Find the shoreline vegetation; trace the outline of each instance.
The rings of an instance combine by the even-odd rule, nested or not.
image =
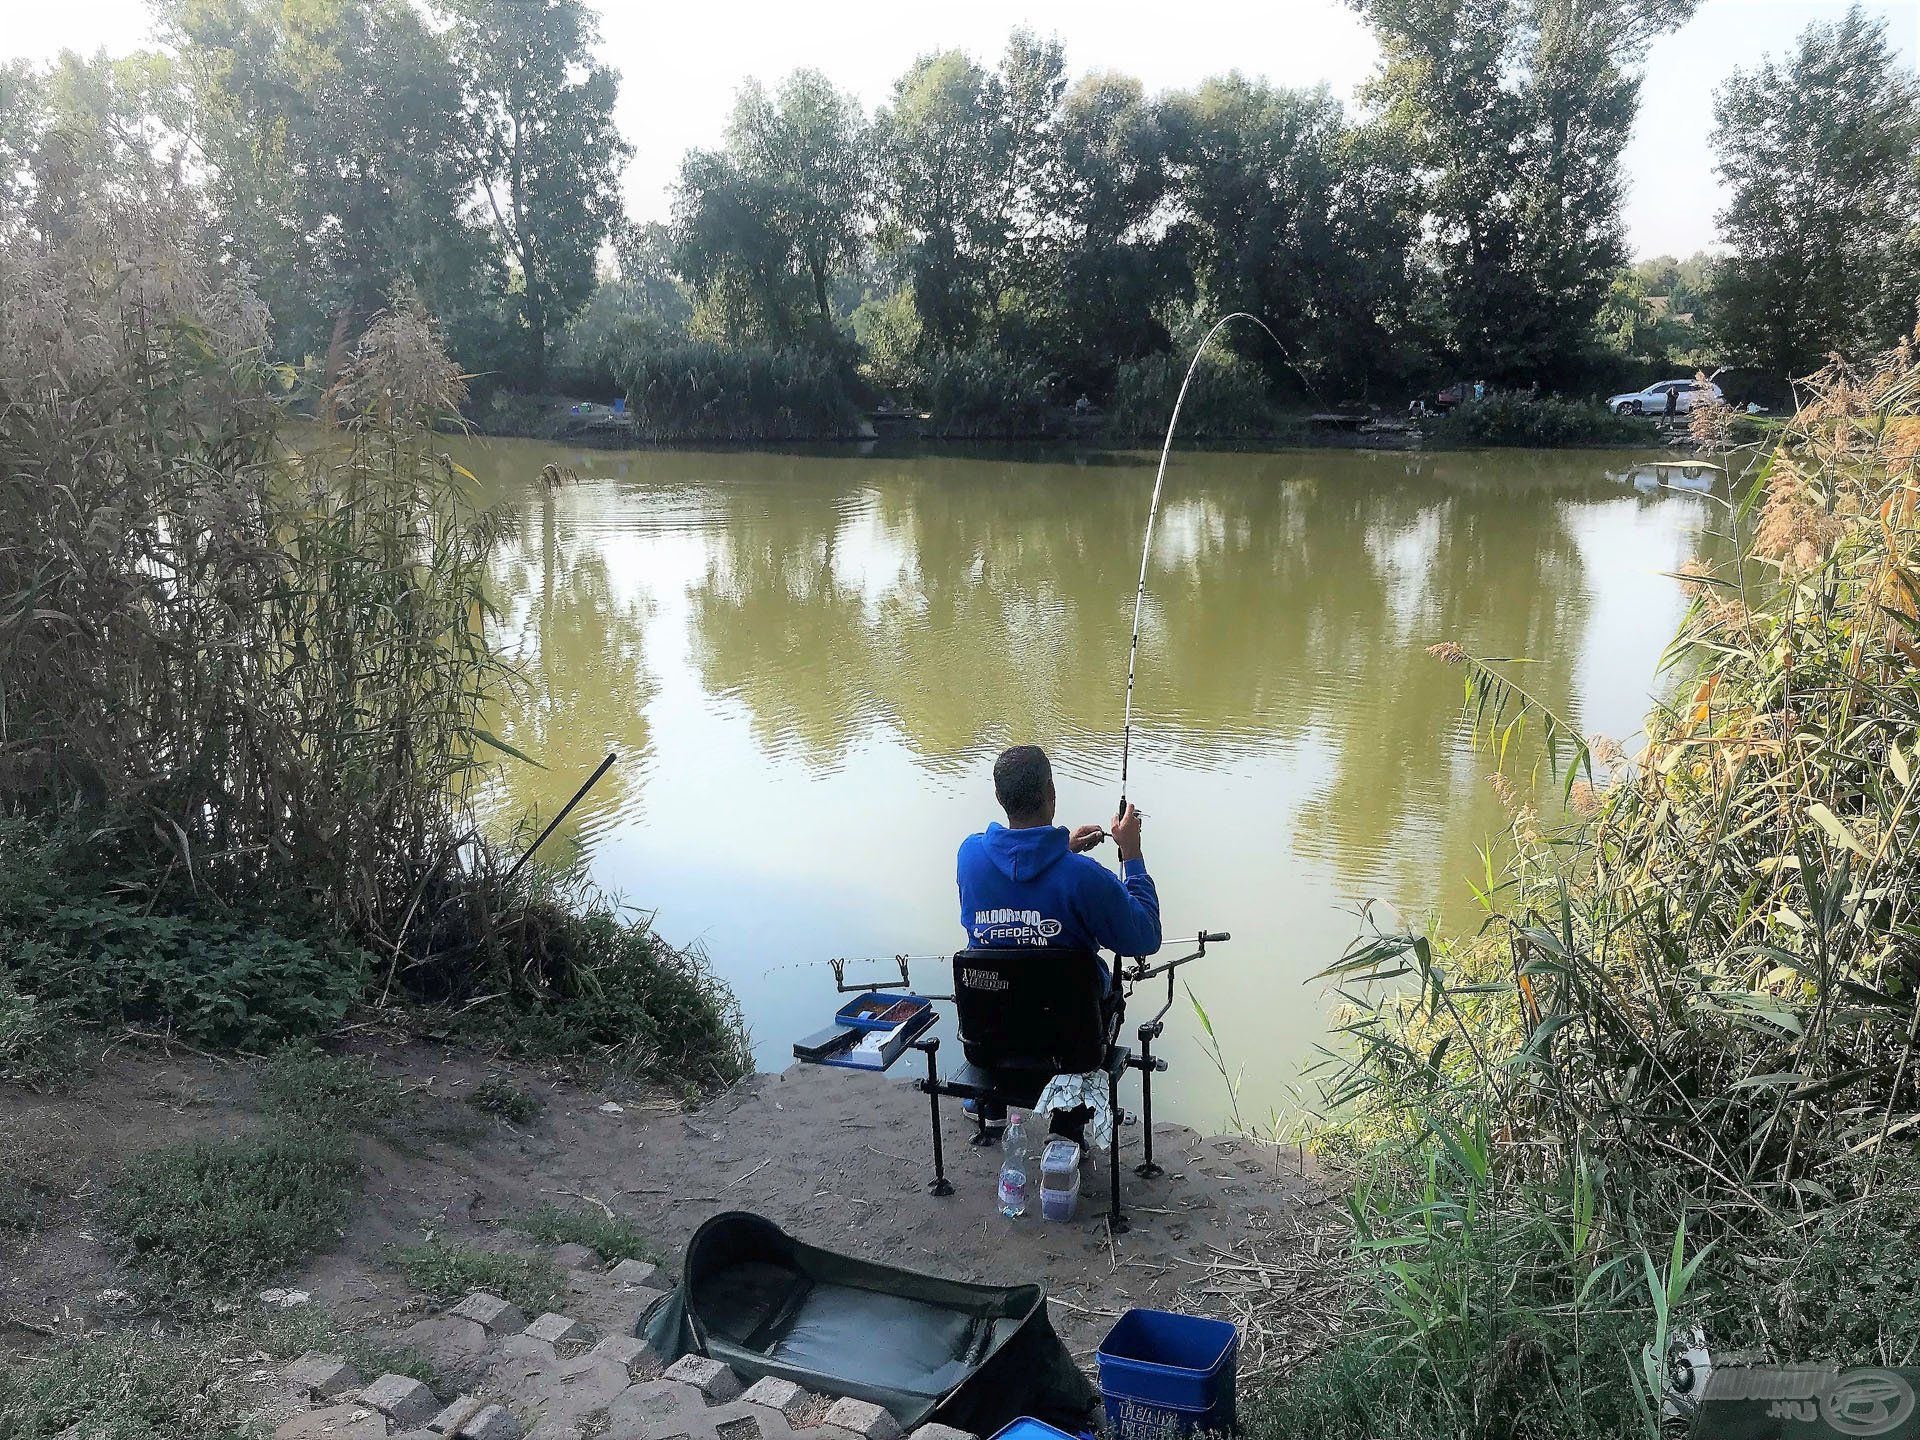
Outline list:
[[[1920,1337],[1913,1214],[1920,1178],[1908,1136],[1920,1118],[1915,907],[1920,881],[1920,381],[1915,336],[1871,365],[1822,370],[1776,448],[1748,453],[1746,475],[1724,507],[1733,561],[1684,569],[1691,606],[1667,654],[1670,700],[1650,713],[1640,753],[1579,729],[1526,692],[1514,667],[1443,641],[1429,653],[1465,676],[1469,713],[1511,824],[1481,890],[1485,921],[1472,933],[1433,937],[1366,913],[1362,938],[1327,972],[1346,1008],[1321,1076],[1326,1115],[1315,1147],[1353,1178],[1350,1336],[1259,1403],[1256,1436],[1660,1436],[1672,1355],[1705,1348],[1719,1363],[1915,1364]]]
[[[49,223],[10,244],[0,297],[0,651],[8,657],[0,690],[0,1077],[31,1082],[61,1065],[73,1026],[98,1026],[249,1054],[336,1030],[360,1007],[422,1007],[422,1023],[483,1038],[510,1053],[573,1057],[690,1093],[730,1083],[750,1067],[737,1001],[696,953],[674,948],[608,899],[511,860],[531,837],[482,831],[472,805],[492,764],[532,764],[482,727],[488,697],[518,681],[490,644],[485,574],[508,520],[476,503],[473,479],[443,454],[434,428],[457,413],[464,387],[424,312],[409,306],[378,314],[323,400],[320,430],[289,444],[286,371],[264,360],[266,314],[248,285],[228,273],[175,179],[151,164],[41,193]]]
[[[1352,102],[1231,72],[1159,95],[1122,73],[1073,74],[1062,41],[1017,29],[990,63],[954,50],[920,55],[873,111],[817,70],[742,86],[720,141],[682,156],[665,220],[643,223],[623,213],[620,174],[634,147],[613,121],[621,77],[601,56],[596,13],[582,0],[386,0],[291,8],[258,0],[152,0],[156,48],[116,60],[75,56],[0,67],[0,226],[33,229],[71,172],[161,165],[266,313],[262,351],[312,397],[328,395],[376,314],[420,304],[470,386],[462,412],[483,433],[522,433],[542,395],[626,404],[622,425],[646,443],[771,443],[860,435],[871,417],[892,417],[941,440],[1048,437],[1095,410],[1106,444],[1157,440],[1194,344],[1221,312],[1257,313],[1276,335],[1230,333],[1191,394],[1191,435],[1206,444],[1291,440],[1306,415],[1405,417],[1411,404],[1465,384],[1510,398],[1444,424],[1474,443],[1580,444],[1611,436],[1603,396],[1710,370],[1735,405],[1791,409],[1790,379],[1900,327],[1920,281],[1920,250],[1912,242],[1920,89],[1864,12],[1808,29],[1795,52],[1723,87],[1709,142],[1730,185],[1725,257],[1629,259],[1621,216],[1624,165],[1646,48],[1687,21],[1698,0],[1611,0],[1579,23],[1554,4],[1351,0],[1381,45],[1382,65]],[[1847,175],[1848,190],[1776,184],[1780,176]]]

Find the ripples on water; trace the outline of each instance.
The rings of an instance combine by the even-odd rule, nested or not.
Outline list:
[[[701,940],[741,995],[765,1065],[782,1064],[791,1040],[821,1024],[832,993],[820,963],[832,955],[936,953],[959,940],[951,855],[959,837],[994,817],[988,765],[1003,744],[1033,739],[1054,754],[1065,823],[1106,819],[1113,803],[1133,584],[1152,473],[1146,456],[1058,460],[699,452],[598,453],[502,441],[469,446],[460,457],[522,515],[496,576],[503,634],[526,679],[495,728],[549,768],[509,767],[490,798],[499,819],[552,814],[610,747],[623,758],[554,843],[555,855],[653,911],[670,939]],[[1627,458],[1596,453],[1404,455],[1297,452],[1176,457],[1149,577],[1137,695],[1133,782],[1170,932],[1231,928],[1237,939],[1191,981],[1243,1076],[1242,1108],[1251,1118],[1287,1108],[1300,1066],[1324,1036],[1324,996],[1307,982],[1353,934],[1352,904],[1381,895],[1408,914],[1470,924],[1465,882],[1501,821],[1479,758],[1464,743],[1459,676],[1420,653],[1439,638],[1529,660],[1526,683],[1588,728],[1626,738],[1636,731],[1681,602],[1671,578],[1712,514],[1705,498],[1636,490]],[[1216,1124],[1228,1105],[1187,1024],[1171,1024],[1175,1114]],[[532,479],[549,459],[577,470],[581,483],[542,493]]]

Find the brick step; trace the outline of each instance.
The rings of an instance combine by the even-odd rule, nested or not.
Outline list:
[[[688,1355],[661,1373],[656,1358],[631,1331],[639,1314],[660,1295],[653,1267],[629,1260],[610,1267],[583,1246],[563,1246],[551,1257],[568,1279],[567,1309],[532,1318],[498,1296],[477,1292],[404,1332],[403,1342],[427,1356],[436,1371],[464,1392],[444,1401],[422,1382],[392,1373],[367,1383],[342,1356],[313,1352],[288,1365],[285,1376],[311,1408],[280,1425],[274,1440],[539,1440],[834,1440],[901,1440],[900,1428],[882,1407],[858,1400],[814,1395],[786,1381],[764,1378],[744,1390],[737,1374],[715,1360]],[[915,1431],[913,1440],[977,1440],[948,1427],[931,1424]]]

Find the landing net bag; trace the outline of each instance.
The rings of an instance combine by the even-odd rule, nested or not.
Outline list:
[[[642,1317],[639,1331],[666,1362],[694,1353],[723,1362],[749,1381],[771,1375],[818,1393],[851,1396],[884,1406],[905,1430],[934,1420],[979,1435],[991,1434],[1020,1415],[1030,1415],[1075,1430],[1097,1402],[1095,1394],[1051,1327],[1042,1285],[1001,1287],[960,1282],[858,1259],[795,1240],[763,1216],[729,1211],[705,1221],[688,1242],[679,1287]]]

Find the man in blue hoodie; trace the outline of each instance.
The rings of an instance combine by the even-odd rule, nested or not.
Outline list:
[[[995,794],[1008,819],[964,840],[958,851],[957,876],[962,921],[972,946],[999,948],[1022,946],[1084,950],[1110,949],[1117,956],[1148,956],[1158,950],[1162,940],[1158,896],[1141,855],[1141,814],[1130,804],[1108,830],[1086,824],[1072,831],[1053,824],[1057,800],[1049,759],[1038,746],[1024,745],[1007,749],[997,759],[993,771]],[[1121,878],[1088,854],[1112,834],[1121,860]],[[1076,1111],[1070,1120],[1055,1119],[1054,1130],[1078,1139],[1086,1117]],[[1003,1112],[987,1115],[990,1126],[1004,1119]]]

